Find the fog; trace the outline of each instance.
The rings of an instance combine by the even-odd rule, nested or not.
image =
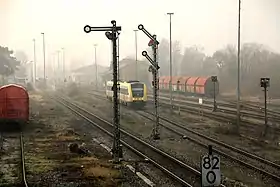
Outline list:
[[[52,59],[51,54],[63,47],[65,50],[66,63],[68,67],[70,63],[74,59],[81,62],[77,66],[93,63],[94,59],[94,43],[98,44],[97,51],[97,60],[99,64],[108,66],[111,59],[111,47],[110,42],[105,36],[103,32],[86,34],[83,30],[83,27],[88,24],[92,26],[109,26],[111,20],[115,19],[118,25],[122,26],[120,38],[120,58],[135,55],[134,30],[139,24],[143,24],[147,30],[153,34],[157,34],[159,40],[163,38],[169,38],[169,17],[165,14],[168,12],[174,12],[172,19],[172,39],[180,41],[182,47],[187,47],[193,45],[203,45],[205,54],[211,54],[218,49],[225,47],[228,44],[236,44],[237,40],[237,32],[238,0],[168,0],[164,1],[156,0],[151,1],[147,0],[138,1],[124,0],[0,0],[0,20],[1,24],[0,37],[0,45],[9,47],[14,50],[24,50],[28,56],[29,60],[33,60],[33,44],[32,39],[36,38],[37,62],[38,66],[43,65],[42,39],[41,32],[45,32],[46,50],[46,62],[50,63]],[[241,39],[242,43],[249,42],[256,42],[264,44],[268,46],[274,51],[280,51],[280,13],[279,15],[280,4],[280,0],[242,0],[241,33]],[[138,57],[142,59],[141,52],[147,48],[148,38],[140,30],[138,33]]]

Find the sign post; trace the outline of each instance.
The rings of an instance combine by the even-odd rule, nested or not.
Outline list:
[[[203,119],[203,111],[202,107],[203,103],[203,99],[201,98],[199,98],[200,109],[199,110],[199,116],[201,116],[201,120],[200,118],[201,122]]]
[[[220,163],[220,159],[218,155],[213,155],[212,152],[212,145],[207,146],[209,150],[208,154],[203,156],[201,162],[201,167],[202,173],[201,171],[202,177],[202,187],[219,186],[220,186],[221,182],[221,178]]]
[[[265,107],[264,112],[265,116],[264,117],[265,123],[265,127],[264,131],[263,136],[266,136],[268,128],[267,119],[267,89],[270,85],[270,78],[261,78],[260,81],[260,85],[263,89],[264,87],[264,101]]]
[[[211,79],[213,83],[213,101],[214,99],[213,104],[213,111],[214,113],[217,109],[216,96],[216,83],[218,80],[217,81],[217,76],[211,76]]]

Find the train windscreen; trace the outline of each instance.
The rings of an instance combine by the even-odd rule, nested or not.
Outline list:
[[[131,84],[132,93],[132,97],[143,97],[144,95],[144,84],[140,83],[135,83]]]

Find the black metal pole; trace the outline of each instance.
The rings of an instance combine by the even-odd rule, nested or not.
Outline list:
[[[265,83],[264,88],[264,95],[265,99],[264,97],[265,101],[264,100],[265,104],[264,102],[265,106],[265,112],[264,110],[265,114],[265,126],[264,137],[266,135],[268,126],[267,121],[267,87]]]
[[[216,95],[215,89],[216,85],[215,84],[215,80],[213,83],[214,89],[214,97],[213,95],[214,99],[214,107],[213,111],[216,111],[217,108],[216,103],[216,97],[215,93]]]
[[[158,71],[156,68],[153,72],[154,88],[154,98],[155,114],[155,126],[153,130],[153,137],[156,141],[156,139],[160,139],[159,132],[159,124],[158,107],[158,76]],[[153,45],[153,50],[154,62],[156,65],[158,64],[157,59],[157,45],[155,41]],[[153,35],[154,39],[156,40],[156,35]]]
[[[119,111],[118,92],[119,88],[118,83],[118,73],[117,54],[117,49],[116,22],[112,22],[113,26],[112,33],[113,53],[113,88],[114,100],[113,98],[114,104],[114,123],[115,129],[114,134],[115,136],[113,144],[113,157],[115,162],[118,162],[121,157],[122,159],[122,151],[120,145],[120,126]]]
[[[119,90],[118,79],[118,60],[117,47],[118,31],[122,31],[120,26],[116,26],[116,22],[117,21],[113,20],[111,22],[113,26],[111,27],[92,27],[88,25],[85,26],[84,29],[85,32],[88,33],[92,31],[107,31],[105,34],[108,39],[112,41],[113,57],[112,64],[113,68],[113,88],[112,86],[113,94],[113,101],[114,105],[113,109],[114,115],[113,121],[114,127],[114,138],[112,151],[113,155],[114,162],[119,162],[122,157],[122,146],[120,143],[120,122],[119,109],[118,94]]]

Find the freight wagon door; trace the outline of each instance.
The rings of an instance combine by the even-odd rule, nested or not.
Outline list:
[[[195,93],[195,86],[196,80],[200,77],[192,77],[188,79],[187,84],[187,92],[191,93]]]
[[[161,77],[159,77],[159,89],[163,89],[164,87],[164,82],[165,76]]]
[[[178,76],[174,76],[176,77],[172,77],[172,83],[171,81],[172,86],[172,90],[175,91],[179,90],[178,89],[178,80],[182,77]]]
[[[170,82],[170,77],[165,77],[164,81],[163,82],[165,91],[166,90],[170,89],[169,88]]]
[[[178,83],[178,87],[179,91],[184,92],[186,92],[187,87],[186,86],[187,80],[191,77],[183,77],[179,80],[181,82]]]
[[[12,88],[6,89],[6,94],[7,112],[7,116],[10,118],[17,118],[22,119],[27,117],[28,115],[28,111],[29,105],[28,100],[28,96],[27,96],[25,91],[21,89],[14,87],[10,87]]]
[[[196,93],[198,94],[205,95],[205,84],[208,78],[202,77],[200,77],[196,82]]]

